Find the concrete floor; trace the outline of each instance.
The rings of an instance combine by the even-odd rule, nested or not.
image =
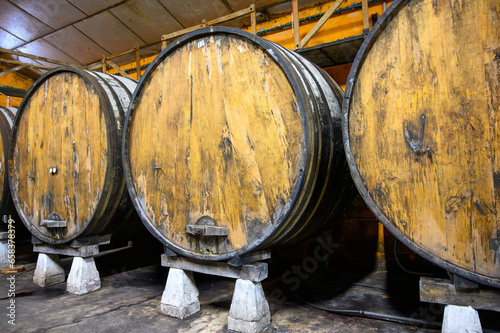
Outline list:
[[[6,314],[8,303],[7,293],[8,285],[6,276],[2,276],[0,283],[0,312],[4,313],[0,318],[0,332],[7,332],[132,332],[227,332],[227,317],[231,300],[234,281],[227,279],[196,275],[200,295],[201,311],[189,318],[182,321],[161,315],[158,310],[164,286],[165,270],[157,265],[148,266],[106,276],[102,278],[102,289],[80,297],[66,292],[64,283],[45,288],[38,287],[31,283],[35,264],[26,264],[26,270],[16,275],[16,315],[15,326],[8,324]],[[272,323],[269,332],[439,332],[435,330],[371,319],[337,315],[317,309],[295,300],[269,299],[272,317]],[[376,274],[363,283],[359,283],[330,301],[333,305],[343,298],[342,307],[347,307],[349,302],[368,305],[373,304],[375,311],[387,297],[382,289],[364,286],[377,280]],[[277,285],[271,281],[264,285],[267,294],[271,294]],[[63,259],[63,265],[67,271],[70,266],[71,258]],[[397,313],[397,310],[385,308],[386,313]],[[328,301],[321,301],[320,305],[327,306]]]
[[[439,323],[442,319],[443,307],[419,302],[418,276],[406,274],[383,249],[382,242],[377,242],[378,224],[363,222],[361,234],[350,222],[332,235],[343,235],[334,238],[335,251],[326,262],[315,262],[313,270],[309,259],[318,245],[313,243],[273,252],[273,260],[270,264],[269,278],[264,281],[263,286],[271,308],[272,322],[267,332],[283,333],[288,332],[398,332],[440,332]],[[154,239],[146,237],[131,249],[96,258],[96,264],[102,279],[102,289],[86,295],[78,296],[67,293],[65,283],[45,288],[33,285],[32,280],[36,257],[31,251],[30,241],[16,245],[16,261],[26,267],[24,271],[16,275],[16,309],[15,326],[8,324],[9,287],[8,276],[0,274],[0,332],[72,332],[226,332],[228,315],[234,286],[234,280],[195,274],[195,279],[200,292],[201,311],[185,320],[179,320],[167,317],[158,312],[168,270],[159,265],[162,245]],[[336,314],[321,309],[334,309],[361,310],[375,314],[409,317],[430,322],[438,322],[438,326],[427,325],[415,326],[382,320]],[[423,260],[411,259],[416,256],[403,250],[400,259],[411,258],[405,263],[411,269],[447,276],[445,272]],[[500,317],[498,313],[480,312],[483,329],[500,331]],[[63,258],[62,263],[68,275],[72,258]],[[385,249],[392,248],[390,235],[385,235]]]

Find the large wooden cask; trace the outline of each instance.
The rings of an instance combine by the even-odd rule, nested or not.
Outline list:
[[[112,232],[120,224],[127,223],[127,218],[133,211],[125,186],[121,160],[121,138],[125,114],[137,81],[116,76],[66,67],[60,67],[49,71],[40,77],[29,90],[20,107],[14,123],[9,165],[10,169],[10,188],[17,211],[30,232],[37,238],[47,243],[58,244],[66,243],[75,238]]]
[[[123,141],[124,167],[127,186],[136,209],[148,229],[173,251],[188,257],[205,260],[223,260],[280,244],[289,243],[308,236],[322,227],[350,195],[352,189],[341,140],[341,107],[342,91],[323,71],[299,56],[273,43],[237,29],[219,27],[201,29],[178,40],[163,50],[146,71],[135,93],[127,115]]]
[[[11,136],[13,123],[17,112],[17,107],[0,107],[0,191],[1,189],[0,198],[0,218],[4,215],[10,215],[15,213],[15,209],[11,198],[8,180],[8,168],[7,168],[10,145]]]
[[[358,54],[349,76],[343,107],[344,142],[353,179],[364,199],[376,215],[392,233],[417,253],[454,273],[484,284],[500,287],[500,226],[499,221],[500,199],[500,1],[494,0],[437,1],[433,0],[399,1],[394,2],[377,23]]]

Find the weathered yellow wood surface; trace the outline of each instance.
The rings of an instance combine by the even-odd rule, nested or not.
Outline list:
[[[471,0],[451,1],[419,0],[402,2],[393,19],[389,20],[365,57],[353,84],[348,120],[349,138],[354,164],[361,177],[357,185],[362,185],[380,213],[406,237],[419,247],[436,257],[465,270],[487,277],[500,278],[500,268],[495,260],[495,252],[489,249],[490,240],[500,238],[498,218],[500,206],[500,145],[499,110],[500,88],[499,83],[500,63],[500,2],[496,0]]]
[[[5,187],[6,183],[7,180],[5,176],[7,172],[7,165],[6,163],[8,159],[8,154],[6,157],[5,150],[5,146],[9,146],[9,142],[4,143],[4,141],[2,135],[0,135],[0,189],[2,192],[0,198],[0,202],[2,197],[3,199],[7,193],[3,192],[8,191],[8,187]]]
[[[12,126],[15,115],[18,109],[14,107],[0,107],[0,192],[0,216],[7,215],[12,215],[16,213],[13,203],[11,199],[8,181],[8,171],[7,166],[9,154],[10,140],[12,132]]]
[[[34,92],[24,110],[17,129],[15,149],[12,156],[13,168],[12,173],[15,193],[20,201],[24,214],[33,228],[45,236],[57,239],[70,237],[85,228],[94,213],[102,192],[108,160],[107,129],[99,98],[94,88],[80,76],[71,72],[62,72],[50,77]],[[67,222],[67,228],[48,229],[40,225],[41,221],[48,218],[54,212]],[[57,172],[53,175],[48,170],[57,167]]]
[[[138,99],[130,131],[130,171],[138,198],[145,213],[161,234],[178,246],[187,250],[209,255],[214,250],[205,248],[198,238],[186,233],[186,225],[193,225],[203,216],[212,217],[217,225],[228,227],[228,237],[219,237],[216,251],[223,253],[240,249],[269,231],[273,227],[274,219],[289,201],[298,181],[303,155],[304,135],[296,98],[291,85],[280,67],[266,52],[255,44],[236,36],[222,34],[190,41],[165,58],[155,70]]]

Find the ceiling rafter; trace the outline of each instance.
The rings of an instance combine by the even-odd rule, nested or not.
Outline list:
[[[119,18],[111,11],[108,10],[109,13],[120,22],[121,26],[122,25],[128,30],[141,40],[143,43],[147,44],[147,42],[141,38],[138,34],[131,29]]]
[[[35,20],[49,28],[53,30],[56,30],[54,29],[40,20],[24,10],[24,9],[20,7],[16,4],[11,1],[12,0],[7,0],[8,3],[14,6],[18,9],[26,14],[26,15],[31,16],[32,19]],[[8,32],[20,39],[23,40],[22,38],[18,36],[11,32]]]
[[[175,15],[162,4],[161,2],[162,1],[156,0],[170,15],[183,29],[186,28]]]
[[[235,12],[232,8],[228,3],[227,0],[221,0],[231,13],[234,13]]]

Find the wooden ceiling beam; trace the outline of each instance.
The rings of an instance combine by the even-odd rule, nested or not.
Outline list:
[[[1,48],[0,49],[0,53],[4,53],[25,57],[31,59],[48,62],[62,66],[67,66],[81,68],[81,66],[79,65],[64,62],[44,57],[42,57],[25,53],[17,51]]]
[[[49,70],[53,68],[45,66],[44,66],[28,63],[23,62],[15,60],[3,58],[0,58],[0,62],[9,63],[7,64],[24,65],[28,65],[25,67],[30,67],[36,69]]]
[[[0,73],[0,77],[4,76],[8,74],[16,72],[23,69],[30,66],[28,65],[30,64],[23,64],[5,71],[1,72]]]

